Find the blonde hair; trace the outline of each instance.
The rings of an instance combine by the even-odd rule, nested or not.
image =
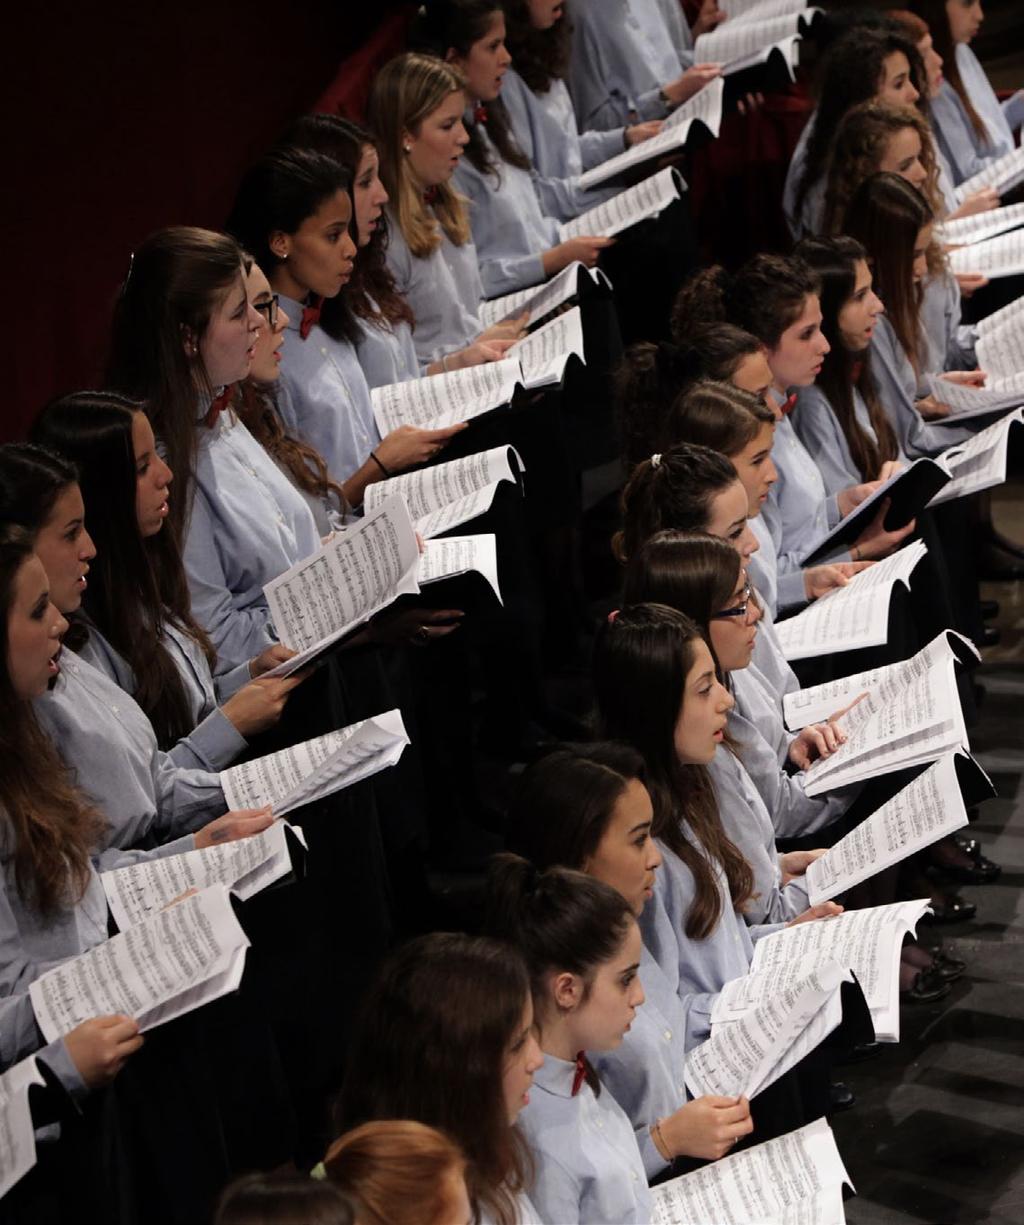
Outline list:
[[[843,219],[851,199],[862,182],[878,171],[888,143],[898,132],[910,128],[917,132],[921,146],[920,160],[928,176],[920,190],[937,218],[946,211],[938,186],[938,167],[930,125],[915,107],[892,104],[873,99],[851,108],[841,121],[831,145],[827,175],[823,234],[834,235],[842,232]]]
[[[354,1201],[361,1225],[440,1225],[450,1210],[450,1182],[453,1176],[465,1177],[466,1160],[459,1146],[440,1131],[418,1122],[409,1120],[385,1120],[367,1123],[345,1134],[333,1143],[323,1161],[327,1177]]]
[[[389,61],[378,73],[372,85],[367,111],[368,121],[379,142],[380,176],[390,197],[395,221],[412,253],[416,258],[427,258],[441,243],[440,227],[454,245],[462,246],[471,240],[467,201],[447,182],[438,185],[431,215],[423,200],[423,186],[416,181],[403,148],[403,132],[417,133],[422,123],[452,94],[466,89],[465,77],[457,68],[435,57],[416,53],[405,53]]]

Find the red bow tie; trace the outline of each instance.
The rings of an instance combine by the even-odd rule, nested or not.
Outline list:
[[[215,424],[221,412],[229,406],[232,400],[234,392],[234,385],[226,385],[212,401],[204,419],[207,427],[212,428]]]
[[[488,117],[485,105],[481,102],[477,102],[474,107],[473,114],[473,119],[475,123],[481,123],[486,124]]]
[[[312,305],[304,306],[299,331],[301,340],[306,340],[313,326],[319,323],[323,302],[323,297],[317,295]]]
[[[575,1064],[575,1068],[572,1086],[571,1095],[576,1097],[586,1077],[587,1069],[587,1063],[584,1050],[577,1053]]]
[[[438,185],[433,185],[426,188],[423,193],[423,203],[429,206],[433,205],[438,199],[440,193]]]
[[[789,415],[795,406],[798,398],[797,393],[791,393],[779,408],[783,416]]]

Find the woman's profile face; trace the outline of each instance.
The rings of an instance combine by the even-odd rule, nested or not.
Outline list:
[[[404,133],[402,156],[406,159],[415,181],[424,189],[436,186],[449,181],[469,140],[462,118],[466,103],[464,91],[455,90],[421,121],[417,131]]]
[[[892,134],[886,143],[885,150],[877,168],[879,172],[889,172],[897,174],[916,188],[920,190],[927,181],[927,172],[922,160],[923,149],[920,135],[914,127],[906,127]]]
[[[909,62],[905,54],[899,50],[891,53],[884,59],[876,96],[882,101],[895,105],[913,105],[919,100],[919,94],[912,80]]]
[[[710,650],[702,639],[694,643],[693,662],[685,680],[683,699],[674,734],[674,747],[680,761],[685,764],[706,765],[712,761],[725,733],[728,711],[734,706],[734,699],[718,679]]]
[[[243,272],[240,266],[237,279],[218,298],[213,305],[208,325],[198,344],[199,354],[211,386],[218,387],[239,382],[249,374],[261,321],[260,315],[249,305]]]
[[[13,589],[7,622],[7,664],[9,680],[16,696],[26,702],[45,693],[50,681],[58,674],[57,657],[61,648],[61,638],[69,625],[50,599],[48,575],[38,557],[33,553],[22,563],[14,577]]]

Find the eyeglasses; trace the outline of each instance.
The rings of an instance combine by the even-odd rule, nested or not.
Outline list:
[[[266,318],[268,325],[271,330],[275,329],[277,324],[279,312],[279,295],[274,293],[268,301],[253,303],[253,308]]]
[[[747,618],[748,610],[753,602],[752,597],[752,590],[749,584],[745,584],[742,591],[742,602],[736,606],[722,610],[711,615],[711,619]]]

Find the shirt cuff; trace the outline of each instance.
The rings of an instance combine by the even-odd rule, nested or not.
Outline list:
[[[777,604],[780,609],[787,609],[805,605],[808,603],[804,582],[804,571],[799,569],[779,574],[778,579]]]
[[[39,1051],[36,1057],[54,1074],[68,1094],[74,1104],[79,1107],[91,1091],[83,1080],[67,1049],[65,1037],[62,1037]]]
[[[222,704],[253,679],[251,674],[249,661],[246,661],[227,672],[214,678],[214,683],[218,704]]]
[[[185,744],[203,768],[212,772],[218,772],[230,764],[247,746],[247,742],[219,708],[205,718],[181,743]]]

